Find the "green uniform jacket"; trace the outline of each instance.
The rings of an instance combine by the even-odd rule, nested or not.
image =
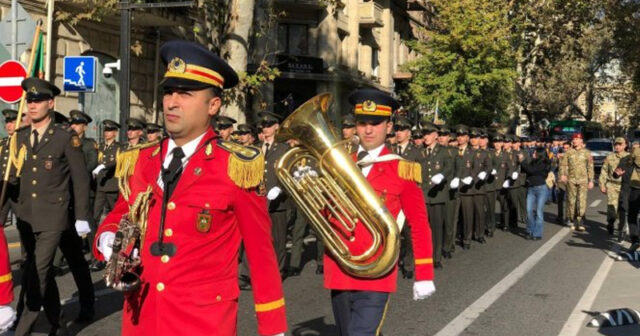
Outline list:
[[[474,184],[472,181],[471,185],[467,185],[462,182],[463,179],[467,177],[472,177],[474,181],[477,179],[476,174],[474,174],[474,163],[476,151],[468,144],[464,150],[458,149],[457,160],[456,164],[457,168],[456,176],[460,178],[460,185],[458,189],[460,195],[473,195],[475,192]]]
[[[487,185],[490,174],[492,169],[491,160],[490,156],[487,150],[480,149],[475,150],[473,161],[473,173],[471,176],[473,177],[474,181],[473,185],[475,190],[474,194],[486,194],[487,190]],[[484,180],[480,179],[478,176],[481,172],[485,172],[486,176]]]
[[[105,165],[105,169],[101,170],[99,174],[95,178],[97,189],[97,191],[108,192],[118,192],[118,182],[115,176],[116,162],[116,156],[119,151],[125,150],[126,146],[115,141],[108,145],[105,143],[100,145],[98,151],[98,164],[102,164]]]
[[[85,160],[86,167],[89,174],[97,167],[98,163],[98,145],[96,141],[91,138],[86,138],[81,138],[82,142],[82,150]]]
[[[437,204],[446,202],[450,199],[449,190],[449,184],[453,176],[454,170],[454,160],[451,159],[449,149],[436,144],[432,152],[428,156],[426,147],[421,151],[422,157],[419,161],[422,167],[422,188],[424,197],[428,204]],[[445,178],[437,185],[432,182],[431,178],[438,174],[442,174]]]
[[[54,231],[63,231],[69,227],[69,212],[71,199],[74,203],[72,207],[75,213],[70,216],[76,220],[91,221],[89,205],[89,185],[90,179],[86,169],[83,154],[81,148],[81,140],[73,133],[51,122],[35,149],[30,145],[31,127],[25,127],[19,130],[17,136],[18,148],[26,147],[26,154],[20,178],[20,190],[17,213],[20,218],[30,224],[33,232]]]

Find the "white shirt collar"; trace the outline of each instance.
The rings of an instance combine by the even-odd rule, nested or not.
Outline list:
[[[373,160],[377,159],[380,155],[385,146],[384,142],[383,144],[376,148],[369,151],[367,152],[369,153],[367,157],[364,157]],[[359,145],[358,152],[359,153],[365,150],[361,145]]]
[[[183,166],[187,160],[194,154],[196,150],[198,145],[201,141],[206,132],[196,138],[190,141],[181,147],[185,155],[182,160]],[[172,150],[177,147],[175,142],[171,137],[168,142],[166,155],[163,162],[163,166],[167,169],[171,160],[173,155]]]

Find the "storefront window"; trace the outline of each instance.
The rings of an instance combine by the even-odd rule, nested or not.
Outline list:
[[[280,24],[278,28],[278,49],[283,52],[292,55],[309,55],[308,26],[300,24]]]

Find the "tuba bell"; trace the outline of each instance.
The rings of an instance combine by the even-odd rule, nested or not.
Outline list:
[[[327,112],[331,99],[331,94],[325,93],[313,97],[294,111],[288,118],[283,121],[277,135],[278,139],[294,139],[301,145],[288,150],[276,163],[276,176],[308,219],[318,235],[323,241],[327,250],[332,254],[340,267],[347,273],[353,276],[365,278],[377,278],[386,274],[395,267],[399,253],[399,228],[394,218],[371,186],[346,150],[328,119]],[[363,226],[372,239],[372,243],[357,254],[352,253],[350,248],[357,241],[356,226]],[[298,169],[302,166],[314,167],[313,174],[300,174]]]

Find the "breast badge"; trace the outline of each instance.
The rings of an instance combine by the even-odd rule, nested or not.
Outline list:
[[[53,160],[45,160],[44,163],[44,168],[47,170],[51,170],[53,167]]]
[[[206,233],[210,231],[211,225],[212,217],[208,210],[204,210],[197,215],[197,220],[196,227],[197,231],[202,233]]]

